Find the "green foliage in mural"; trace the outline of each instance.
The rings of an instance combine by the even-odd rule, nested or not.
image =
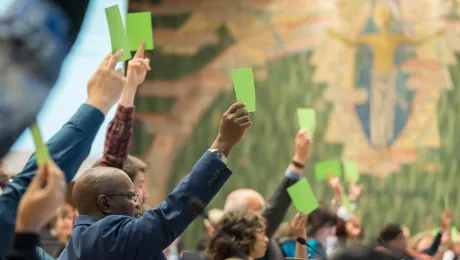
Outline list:
[[[311,183],[318,198],[328,201],[333,197],[325,182],[319,182],[314,179],[313,165],[318,161],[329,159],[340,159],[343,146],[324,143],[324,137],[332,105],[323,100],[322,95],[326,86],[312,83],[312,76],[315,68],[309,64],[310,53],[306,52],[283,57],[269,63],[263,68],[255,68],[255,71],[265,70],[267,76],[266,80],[256,82],[257,104],[257,112],[252,114],[253,126],[242,141],[232,152],[229,157],[229,167],[234,174],[207,208],[222,208],[225,198],[232,190],[243,187],[255,189],[268,198],[281,178],[294,152],[294,138],[298,128],[296,109],[300,107],[317,107],[317,126],[312,153],[304,173]],[[460,144],[456,135],[460,130],[459,118],[460,104],[460,68],[456,66],[449,69],[455,86],[453,90],[443,92],[438,106],[442,149],[430,149],[419,150],[417,162],[403,167],[401,172],[395,173],[386,178],[382,178],[365,175],[360,179],[367,186],[359,202],[357,213],[362,219],[368,238],[375,236],[382,225],[390,221],[398,221],[410,227],[413,233],[437,225],[443,205],[444,193],[448,193],[456,218],[460,217],[460,207],[456,207],[460,199],[460,189],[456,188],[460,181],[460,176],[457,172],[459,164]],[[171,190],[189,171],[200,157],[212,143],[217,133],[221,115],[234,101],[234,92],[222,93],[201,119],[189,141],[178,156],[169,185]],[[233,40],[224,28],[220,28],[221,43],[217,46],[204,48],[194,57],[165,56],[161,54],[161,48],[156,49],[152,58],[154,72],[151,76],[156,79],[178,79],[181,75],[199,70],[205,64],[230,45]],[[202,220],[196,220],[183,235],[188,248],[194,247],[204,229]],[[177,27],[185,17],[170,18],[160,17],[154,20],[154,28]],[[152,107],[152,103],[158,104],[159,100],[143,99],[136,103],[138,111],[149,111],[164,110],[168,102],[162,107]],[[138,128],[135,134],[143,137],[134,142],[137,149],[142,143],[150,142],[151,138]],[[436,174],[426,172],[426,163],[439,164]],[[287,219],[293,216],[294,211],[292,208]]]

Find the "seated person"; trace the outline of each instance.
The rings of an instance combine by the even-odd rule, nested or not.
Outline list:
[[[268,238],[266,235],[266,227],[265,220],[263,217],[253,214],[239,211],[226,213],[219,222],[218,227],[229,237],[216,234],[210,239],[206,252],[210,259],[222,260],[231,258],[238,259],[247,259],[252,260],[260,258],[264,256],[268,245]]]
[[[162,252],[166,248],[183,232],[196,217],[195,213],[190,209],[188,203],[191,197],[195,197],[207,205],[224,184],[230,176],[231,172],[226,165],[228,155],[232,149],[242,138],[252,123],[243,103],[235,103],[223,115],[220,125],[219,133],[211,148],[202,157],[193,168],[190,174],[186,176],[172,192],[157,207],[148,210],[139,218],[134,217],[139,206],[138,195],[129,176],[122,170],[110,167],[97,167],[89,169],[77,179],[73,188],[73,199],[79,214],[76,220],[68,246],[57,259],[166,259]]]
[[[69,239],[72,231],[73,223],[73,218],[75,213],[75,209],[71,205],[66,203],[58,208],[56,216],[49,224],[48,229],[44,229],[40,234],[41,246],[50,256],[54,257],[58,257],[67,245]]]

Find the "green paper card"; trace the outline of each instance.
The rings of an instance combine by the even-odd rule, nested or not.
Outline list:
[[[43,141],[40,130],[37,124],[36,123],[30,128],[35,145],[36,149],[35,155],[37,163],[37,165],[50,164],[48,163],[52,160],[49,154],[48,148],[44,142]]]
[[[458,232],[456,228],[457,227],[452,227],[451,230],[451,238],[452,242],[456,242],[458,237]]]
[[[299,124],[301,129],[307,129],[310,131],[311,135],[314,135],[315,130],[316,126],[316,119],[315,110],[306,108],[298,108],[297,111],[298,118]]]
[[[154,43],[152,29],[151,12],[141,12],[139,13],[131,13],[127,14],[126,19],[126,35],[128,39],[129,47],[131,51],[137,51],[142,41],[145,41],[145,50],[153,50],[154,46]]]
[[[436,236],[438,234],[439,230],[439,228],[434,228],[432,231],[432,236]]]
[[[105,11],[110,33],[112,52],[113,53],[122,48],[124,51],[123,55],[120,57],[120,61],[124,61],[129,59],[132,57],[130,52],[128,40],[126,36],[120,12],[118,5],[114,5],[106,8]]]
[[[337,160],[326,160],[328,161],[323,161],[316,164],[315,167],[315,171],[317,180],[327,180],[329,176],[330,177],[339,177],[341,174],[341,166],[339,161]]]
[[[252,68],[242,68],[240,69],[233,69],[231,72],[232,80],[233,80],[236,97],[237,101],[245,103],[246,105],[245,109],[249,112],[256,112],[256,103],[255,86],[253,73]]]
[[[343,162],[344,172],[345,181],[349,182],[352,180],[358,182],[360,178],[360,175],[358,165],[356,161],[345,161]]]
[[[293,203],[297,210],[302,212],[305,214],[309,214],[318,207],[318,202],[309,183],[305,177],[287,189],[288,193],[291,198]]]

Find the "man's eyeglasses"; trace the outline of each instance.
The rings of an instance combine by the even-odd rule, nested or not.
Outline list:
[[[137,202],[139,197],[139,193],[106,193],[103,195],[108,196],[120,196],[127,197],[129,199]]]

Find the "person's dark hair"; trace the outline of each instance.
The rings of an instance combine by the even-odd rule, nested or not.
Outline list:
[[[230,212],[225,214],[217,224],[222,230],[225,233],[229,235],[232,239],[232,241],[219,235],[215,235],[211,237],[207,245],[206,254],[212,259],[225,259],[233,257],[239,257],[237,250],[236,251],[232,242],[233,242],[243,254],[249,255],[252,247],[256,241],[256,232],[265,232],[266,226],[264,217],[242,212]]]
[[[397,223],[389,223],[391,224],[387,224],[381,231],[379,237],[379,239],[384,240],[382,241],[386,242],[390,241],[394,239],[399,235],[403,233],[402,227],[401,224]]]
[[[327,207],[325,206],[320,206],[311,213],[309,214],[306,225],[307,225],[307,236],[309,237],[313,237],[316,232],[322,227],[328,226],[332,226],[337,225],[338,219],[337,215]]]
[[[145,163],[140,159],[136,157],[129,155],[128,155],[123,165],[123,169],[122,170],[128,175],[132,182],[133,181],[134,181],[136,177],[139,172],[146,173],[147,169],[147,164]],[[93,167],[100,167],[101,160],[97,160],[93,165]]]

